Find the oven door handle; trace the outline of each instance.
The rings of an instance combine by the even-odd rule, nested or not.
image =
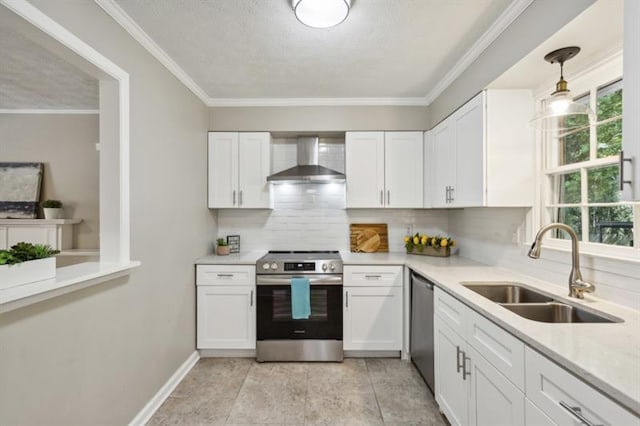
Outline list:
[[[301,276],[294,276],[280,275],[264,276],[258,275],[256,278],[256,285],[290,285],[292,278],[304,278]],[[315,276],[303,277],[309,279],[311,285],[343,285],[343,279],[341,275],[317,275]]]

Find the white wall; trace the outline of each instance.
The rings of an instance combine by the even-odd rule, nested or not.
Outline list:
[[[40,200],[57,199],[64,202],[65,218],[82,218],[83,222],[74,226],[73,248],[95,249],[99,247],[99,186],[98,179],[99,155],[95,147],[99,139],[98,114],[0,114],[0,135],[5,135],[0,146],[0,161],[31,162],[44,162],[45,166]]]
[[[131,276],[0,315],[0,424],[19,425],[127,424],[195,349],[195,306],[194,259],[211,251],[216,225],[215,214],[206,209],[206,132],[208,125],[208,108],[138,44],[94,2],[85,0],[66,0],[62,2],[34,0],[33,4],[130,74],[131,100],[131,257],[143,263]]]
[[[451,210],[449,214],[449,229],[452,236],[456,239],[460,255],[488,264],[507,268],[552,282],[566,289],[568,295],[568,279],[571,268],[571,253],[556,251],[543,247],[540,259],[535,260],[527,257],[529,235],[538,230],[527,229],[532,226],[527,223],[527,208],[476,208],[474,209]],[[637,264],[611,259],[598,258],[582,255],[581,260],[581,269],[584,279],[596,285],[595,296],[640,310],[640,279],[637,274],[638,268]],[[514,243],[514,237],[519,238],[520,243]]]
[[[411,106],[323,106],[319,107],[216,107],[210,108],[210,130],[221,131],[351,131],[376,130],[423,130],[427,128],[429,111],[427,107]]]

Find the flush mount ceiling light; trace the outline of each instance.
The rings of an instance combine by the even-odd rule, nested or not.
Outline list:
[[[560,63],[560,79],[556,84],[556,90],[544,101],[544,106],[535,116],[530,123],[536,128],[546,131],[559,131],[564,132],[588,126],[595,120],[595,114],[587,103],[575,102],[572,97],[566,80],[564,80],[563,71],[563,66],[566,61],[574,57],[580,52],[580,48],[575,46],[558,49],[549,53],[543,58],[551,64]]]
[[[305,25],[314,28],[328,28],[339,24],[347,18],[352,0],[292,0],[292,6],[298,20]]]

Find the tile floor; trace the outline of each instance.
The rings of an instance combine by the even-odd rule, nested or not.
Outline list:
[[[221,359],[207,358],[200,360],[150,420],[149,425],[238,425],[242,424],[317,425],[446,425],[429,390],[412,364],[398,359],[347,359],[342,363],[258,363],[251,359]]]

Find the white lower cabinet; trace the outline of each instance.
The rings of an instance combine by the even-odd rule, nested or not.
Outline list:
[[[640,419],[595,389],[534,350],[527,347],[526,352],[526,390],[527,398],[538,407],[554,424],[571,426],[582,424],[588,424],[605,426],[622,425],[640,425]]]
[[[403,330],[402,325],[402,266],[344,266],[344,279],[343,342],[344,350],[371,350],[400,351],[402,347]]]
[[[435,396],[440,408],[452,425],[521,426],[525,425],[524,401],[525,397],[523,391],[501,372],[505,365],[518,367],[507,369],[510,375],[517,377],[524,376],[523,365],[523,361],[514,361],[512,357],[524,356],[523,349],[519,348],[518,341],[513,336],[493,333],[495,325],[474,312],[456,299],[436,287],[435,292]],[[487,359],[500,360],[495,365]],[[458,334],[453,327],[462,332],[462,335]]]
[[[640,425],[640,418],[583,381],[525,344],[517,338],[439,288],[435,288],[435,342],[435,396],[441,410],[452,425],[565,426],[590,425],[608,426],[619,425]]]
[[[256,320],[255,267],[244,265],[198,265],[196,277],[197,293],[197,349],[256,349]]]

